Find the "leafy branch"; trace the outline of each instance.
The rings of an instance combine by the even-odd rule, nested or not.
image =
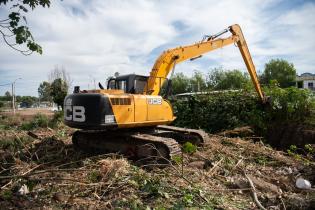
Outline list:
[[[27,20],[25,14],[29,11],[28,7],[33,11],[37,6],[48,7],[50,6],[50,0],[0,0],[0,5],[6,5],[11,2],[16,2],[10,8],[10,10],[14,10],[8,15],[8,18],[0,20],[0,33],[5,43],[14,50],[18,51],[24,55],[29,55],[35,52],[42,54],[42,47],[36,43],[32,34],[27,26]],[[24,48],[20,47],[22,45],[26,45]]]

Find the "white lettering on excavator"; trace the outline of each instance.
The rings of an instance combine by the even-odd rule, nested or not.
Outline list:
[[[153,105],[161,105],[162,103],[162,99],[160,98],[149,98],[148,100],[148,104]]]
[[[65,107],[64,105],[64,116],[65,120],[70,121],[72,120],[72,114],[69,113],[72,112],[72,106],[70,106],[66,105]]]
[[[64,116],[65,120],[70,121],[80,122],[84,122],[86,120],[85,113],[85,107],[81,106],[71,106],[72,100],[70,99],[68,99],[65,104],[64,109]]]
[[[73,106],[73,121],[80,122],[84,122],[85,120],[85,108],[82,106]]]

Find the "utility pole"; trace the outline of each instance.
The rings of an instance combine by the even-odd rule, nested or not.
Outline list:
[[[12,103],[13,113],[15,116],[15,84],[17,80],[22,79],[23,78],[17,78],[17,79],[16,78],[12,84]]]
[[[14,83],[12,83],[12,105],[13,113],[15,116],[15,109],[14,96]]]

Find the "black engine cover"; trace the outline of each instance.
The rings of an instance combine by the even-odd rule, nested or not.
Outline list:
[[[108,97],[104,95],[95,93],[75,93],[67,96],[64,101],[64,123],[69,126],[74,128],[89,129],[93,130],[97,129],[112,128],[117,127],[117,125],[113,111]],[[105,116],[107,116],[107,119],[111,119],[105,122]]]

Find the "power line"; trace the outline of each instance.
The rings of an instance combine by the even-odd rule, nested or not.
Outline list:
[[[4,86],[11,85],[13,83],[9,83],[5,84],[1,84],[0,86]]]

